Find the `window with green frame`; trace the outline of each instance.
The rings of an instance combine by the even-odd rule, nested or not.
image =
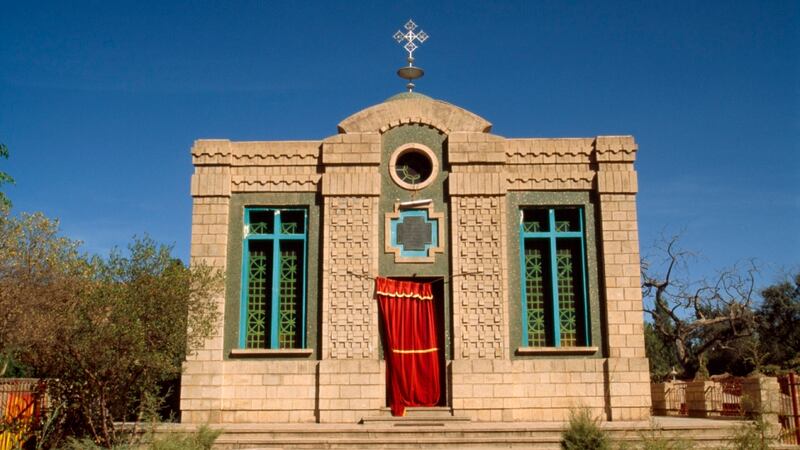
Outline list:
[[[247,207],[244,213],[244,231],[239,342],[239,347],[245,349],[289,349],[306,348],[306,267],[308,210],[300,208]]]
[[[584,212],[582,207],[560,207],[525,207],[520,209],[520,249],[522,320],[522,347],[578,347],[590,345],[587,287]]]

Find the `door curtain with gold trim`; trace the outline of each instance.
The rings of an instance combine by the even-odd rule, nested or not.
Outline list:
[[[385,358],[387,365],[387,393],[393,416],[404,416],[406,407],[421,406],[435,406],[439,403],[440,393],[440,365],[435,314],[431,284],[377,277],[376,282],[376,295],[384,327]]]

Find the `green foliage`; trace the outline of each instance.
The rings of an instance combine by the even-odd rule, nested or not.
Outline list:
[[[86,437],[80,439],[74,438],[68,438],[60,450],[173,450],[211,450],[214,443],[221,433],[221,431],[212,429],[203,424],[196,432],[190,433],[180,433],[174,432],[168,433],[163,436],[155,438],[148,444],[126,443],[118,444],[107,447],[98,444],[90,438]]]
[[[732,440],[732,450],[768,450],[774,448],[778,441],[778,436],[774,435],[768,422],[764,419],[763,415],[758,414],[751,423],[741,427],[737,427]]]
[[[670,378],[670,374],[675,367],[680,367],[677,361],[673,350],[668,343],[664,342],[662,336],[657,333],[652,323],[644,323],[645,348],[649,363],[651,377],[654,382],[662,381]]]
[[[611,446],[609,436],[599,427],[599,420],[593,417],[587,407],[571,411],[568,425],[562,434],[562,440],[561,447],[566,450],[610,450]]]
[[[0,192],[0,210],[6,210],[10,209],[11,203],[7,196],[2,192]],[[0,186],[5,183],[12,183],[14,182],[13,178],[4,171],[0,171]],[[4,144],[0,143],[0,159],[7,159],[9,155],[8,149]]]
[[[762,291],[763,302],[757,313],[758,325],[758,335],[760,339],[760,353],[764,355],[765,364],[779,367],[784,370],[800,369],[800,315],[800,273],[797,273],[792,281],[786,281],[768,287]]]
[[[45,363],[32,348],[34,341],[44,345],[59,339],[40,324],[43,319],[49,323],[62,321],[61,314],[54,314],[82,294],[89,271],[89,263],[78,251],[78,242],[58,236],[58,223],[40,214],[22,214],[18,217],[11,216],[10,211],[0,209],[0,356],[0,370],[9,375],[20,372],[33,376],[30,358],[36,359],[37,366]]]
[[[98,444],[88,437],[78,439],[78,438],[71,437],[66,440],[66,443],[61,448],[61,450],[107,450],[105,449],[114,450],[135,450],[135,447],[126,444],[114,445],[110,447],[105,447]]]
[[[211,450],[214,443],[221,433],[219,430],[213,430],[204,425],[202,426],[194,433],[186,435],[181,435],[174,433],[170,434],[165,437],[157,439],[154,441],[151,447],[152,450]]]
[[[78,243],[58,236],[56,223],[40,215],[24,215],[17,219],[4,212],[0,217],[0,353],[9,354],[39,377],[59,379],[51,384],[49,394],[53,402],[63,407],[62,414],[51,437],[54,442],[66,436],[85,437],[108,448],[119,439],[114,421],[140,419],[148,395],[158,395],[160,383],[179,376],[182,362],[188,350],[199,346],[213,331],[218,315],[214,297],[221,286],[220,275],[205,266],[199,265],[188,268],[171,256],[169,247],[159,245],[148,238],[135,238],[125,254],[115,249],[107,258],[88,257],[78,252]]]
[[[641,445],[637,447],[641,450],[690,450],[692,447],[691,443],[683,440],[670,437],[664,437],[657,428],[651,427],[649,430],[640,434]]]
[[[755,332],[750,336],[727,343],[709,353],[709,368],[712,373],[729,373],[737,375],[746,375],[752,373],[770,374],[774,375],[793,370],[800,371],[800,327],[796,327],[800,320],[800,272],[793,279],[769,286],[761,291],[762,302],[754,311],[755,323]]]

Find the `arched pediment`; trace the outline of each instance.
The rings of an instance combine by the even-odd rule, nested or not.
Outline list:
[[[433,99],[420,94],[413,93],[397,95],[382,103],[372,106],[354,114],[342,121],[338,127],[340,133],[384,132],[400,124],[419,123],[434,127],[447,134],[454,132],[490,132],[492,124],[479,116],[464,109],[443,101]]]

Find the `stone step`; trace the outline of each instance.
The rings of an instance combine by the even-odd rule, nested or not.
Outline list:
[[[215,445],[215,449],[223,450],[244,449],[306,449],[310,448],[349,449],[382,448],[390,449],[411,448],[471,449],[516,448],[527,448],[541,450],[560,449],[561,434],[564,424],[547,422],[535,423],[487,423],[444,420],[451,411],[422,411],[422,416],[429,415],[434,416],[427,418],[390,418],[396,421],[377,421],[364,424],[224,424],[211,427],[223,430]],[[601,425],[615,442],[641,442],[643,437],[659,436],[665,439],[691,441],[693,448],[721,448],[729,443],[735,429],[741,426],[741,422],[711,420],[707,419],[670,419],[651,422],[606,422]],[[178,431],[191,431],[196,426],[180,424],[163,428]]]
[[[382,408],[378,415],[367,416],[363,417],[359,423],[364,425],[381,424],[396,426],[444,426],[445,424],[461,422],[469,422],[471,418],[461,415],[455,415],[451,407],[408,407],[405,412],[405,416],[400,417],[396,416],[392,416],[390,408]]]

